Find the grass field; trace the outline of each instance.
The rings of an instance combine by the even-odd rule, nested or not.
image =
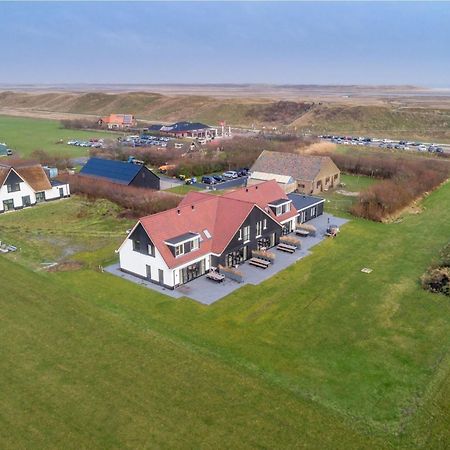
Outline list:
[[[108,204],[85,204],[77,198],[0,216],[0,234],[25,245],[31,225],[41,228],[41,236],[59,232],[64,225],[55,221],[55,212],[67,215],[67,228],[75,230],[88,248],[94,242],[87,230],[117,233],[109,243],[69,256],[74,259],[85,258],[91,263],[80,270],[52,273],[34,270],[42,248],[31,241],[26,254],[0,256],[2,279],[0,339],[7,344],[0,347],[0,442],[4,448],[341,448],[444,448],[450,437],[449,417],[450,385],[450,305],[447,298],[421,290],[418,280],[430,261],[449,239],[450,207],[450,183],[424,199],[421,214],[404,216],[400,223],[382,224],[355,219],[345,225],[337,239],[324,241],[310,256],[258,286],[245,286],[209,308],[186,299],[175,300],[94,269],[108,261],[128,222],[114,218],[114,212]],[[371,182],[363,178],[345,180],[347,189],[356,189]],[[370,275],[359,272],[363,266],[374,269]],[[27,221],[19,219],[28,213]]]
[[[182,185],[181,185],[173,187],[169,189],[167,189],[167,192],[170,192],[182,195],[184,195],[191,191],[200,191],[201,189],[195,186],[189,185],[184,185],[186,184]]]
[[[71,139],[88,140],[93,137],[102,138],[114,138],[118,135],[114,133],[103,131],[94,131],[70,130],[62,128],[59,121],[40,119],[5,116],[0,116],[0,142],[4,142],[17,154],[23,157],[27,157],[33,150],[44,150],[50,153],[55,154],[72,157],[81,156],[88,156],[88,148],[67,145],[66,142]],[[61,138],[65,142],[61,144],[57,143]]]
[[[326,199],[325,207],[327,212],[338,215],[347,215],[350,208],[357,199],[356,195],[352,196],[347,193],[357,193],[366,189],[370,186],[379,181],[375,178],[364,176],[356,176],[344,174],[341,174],[341,183],[346,185],[338,189],[321,193],[321,196]],[[343,191],[346,193],[340,192],[336,191]]]

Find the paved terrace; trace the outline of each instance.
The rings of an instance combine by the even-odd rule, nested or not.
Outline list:
[[[276,254],[276,258],[275,263],[264,269],[252,266],[247,262],[239,266],[239,270],[244,274],[244,283],[239,283],[227,278],[221,283],[217,283],[203,276],[192,281],[173,290],[167,289],[139,278],[124,273],[119,270],[119,263],[115,264],[105,269],[107,272],[148,288],[154,291],[165,294],[174,298],[188,297],[205,305],[209,305],[217,301],[243,286],[247,284],[257,285],[293,264],[302,259],[310,253],[310,249],[326,238],[324,235],[329,223],[337,225],[340,227],[348,221],[328,214],[323,215],[308,222],[317,228],[317,232],[315,237],[309,236],[305,238],[301,238],[302,248],[291,254],[276,250],[276,248],[269,250]]]

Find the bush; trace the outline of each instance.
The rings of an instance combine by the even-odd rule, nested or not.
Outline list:
[[[321,153],[331,157],[341,171],[352,174],[364,175],[383,179],[360,194],[357,203],[353,206],[351,211],[354,215],[376,221],[381,221],[408,206],[412,202],[426,193],[435,189],[449,177],[450,166],[446,161],[434,159],[415,158],[386,154],[373,155],[361,154],[351,154]]]
[[[428,270],[421,278],[421,283],[423,288],[432,292],[437,293],[442,293],[450,297],[450,286],[449,282],[450,278],[450,267],[436,267]]]
[[[46,165],[52,167],[56,167],[59,169],[64,169],[71,166],[71,162],[69,157],[62,155],[49,154],[43,150],[35,150],[30,154],[30,158],[37,161],[42,165]]]
[[[170,209],[175,207],[179,204],[181,197],[176,194],[153,190],[128,186],[124,186],[102,180],[97,179],[93,182],[92,178],[79,175],[63,175],[58,178],[69,183],[70,187],[72,193],[83,195],[90,199],[104,198],[113,202],[120,206],[133,217],[139,217],[156,213]]]

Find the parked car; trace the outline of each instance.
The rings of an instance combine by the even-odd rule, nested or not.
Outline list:
[[[223,173],[223,176],[226,178],[233,179],[238,178],[238,173],[235,171],[227,171]]]
[[[213,175],[212,177],[217,181],[215,182],[221,183],[219,182],[223,182],[225,181],[223,177],[223,176],[216,174],[218,175]]]
[[[248,175],[248,170],[250,169],[246,168],[239,168],[237,172],[239,177],[246,176]]]
[[[216,180],[211,176],[203,176],[202,179],[202,183],[207,184],[216,184]]]
[[[185,180],[185,184],[187,185],[191,185],[197,183],[197,178],[195,177],[190,177],[192,178],[188,178]]]

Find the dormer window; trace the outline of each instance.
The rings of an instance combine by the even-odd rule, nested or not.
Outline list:
[[[200,249],[200,244],[201,238],[199,234],[190,232],[167,240],[165,242],[171,250],[174,256],[178,257],[196,250]]]
[[[277,217],[284,214],[290,211],[291,201],[292,200],[286,199],[280,199],[269,203],[269,206]]]

